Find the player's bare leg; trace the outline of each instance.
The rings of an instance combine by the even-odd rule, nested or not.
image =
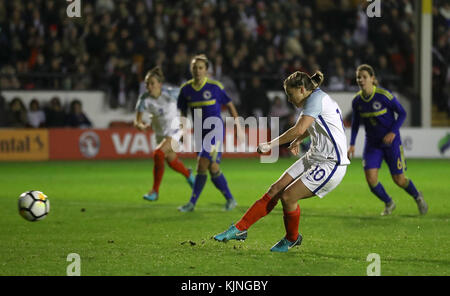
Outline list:
[[[288,173],[284,173],[277,181],[270,186],[266,194],[260,199],[255,202],[246,212],[237,223],[233,224],[225,231],[214,236],[214,239],[218,241],[225,242],[229,240],[244,240],[247,236],[247,229],[259,220],[271,212],[276,205],[281,196],[282,191],[294,180]]]
[[[302,240],[302,236],[299,232],[300,210],[298,203],[299,200],[315,196],[315,194],[305,186],[300,178],[291,183],[282,193],[280,198],[283,206],[284,217],[283,218],[286,231],[285,237],[275,244],[270,250],[274,252],[286,252],[293,247],[301,244]]]
[[[398,174],[392,175],[392,178],[395,184],[400,187],[403,188],[407,186],[408,181],[404,174],[402,173],[403,174]]]
[[[277,181],[270,186],[268,191],[267,194],[272,197],[278,196],[279,198],[279,194],[290,184],[294,181],[294,178],[287,173],[284,173]]]
[[[297,207],[299,200],[309,198],[315,196],[313,192],[305,186],[300,178],[293,182],[288,186],[286,188],[283,192],[281,197],[281,201],[283,206],[283,210],[288,211],[294,211]]]

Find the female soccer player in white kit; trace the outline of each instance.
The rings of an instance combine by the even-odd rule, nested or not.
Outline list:
[[[140,95],[136,107],[136,118],[134,124],[139,130],[146,130],[151,126],[156,135],[157,144],[159,143],[154,152],[154,166],[153,170],[154,176],[153,188],[146,194],[144,194],[143,198],[150,201],[154,201],[158,199],[159,195],[159,188],[164,172],[164,160],[166,160],[170,167],[184,176],[192,188],[194,181],[194,175],[184,165],[178,158],[173,148],[178,146],[182,133],[177,106],[178,89],[163,86],[164,78],[163,72],[159,67],[155,67],[148,72],[145,78],[145,82],[147,91]],[[143,118],[143,111],[147,111],[151,117],[151,123],[144,123]]]
[[[318,71],[311,77],[306,73],[297,71],[289,76],[284,82],[284,88],[289,101],[297,108],[303,108],[302,112],[294,126],[275,139],[267,143],[258,144],[258,153],[264,153],[270,151],[272,147],[291,142],[289,149],[296,155],[299,150],[299,145],[304,138],[311,135],[311,145],[307,153],[286,170],[280,178],[272,185],[262,198],[255,202],[238,222],[234,224],[227,230],[215,236],[216,240],[224,242],[232,239],[241,240],[246,239],[248,228],[271,211],[280,199],[282,203],[286,235],[270,249],[275,252],[286,252],[291,248],[302,243],[302,236],[299,232],[300,208],[298,204],[298,200],[315,196],[323,197],[334,189],[342,180],[345,174],[347,166],[350,162],[347,156],[347,140],[345,135],[341,113],[339,106],[331,97],[319,88],[323,80],[323,74]]]

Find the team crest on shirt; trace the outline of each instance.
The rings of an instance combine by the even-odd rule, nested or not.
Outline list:
[[[203,93],[203,98],[206,100],[210,99],[212,95],[210,91],[209,90],[205,90]]]
[[[374,108],[372,109],[378,110],[382,107],[381,103],[377,101],[375,101],[372,106]]]

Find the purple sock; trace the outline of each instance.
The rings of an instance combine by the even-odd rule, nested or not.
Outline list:
[[[408,179],[408,183],[407,187],[404,188],[406,192],[412,196],[415,200],[419,195],[419,193],[416,188],[412,181]]]
[[[230,192],[227,182],[222,172],[220,172],[211,177],[211,179],[214,184],[219,191],[221,191],[224,196],[227,200],[232,199],[233,197]]]
[[[392,201],[392,200],[386,192],[384,188],[380,182],[374,187],[372,187],[370,188],[372,192],[373,193],[382,201],[385,203],[388,203]]]
[[[205,185],[207,179],[207,175],[206,173],[204,174],[197,174],[195,178],[192,194],[190,201],[191,202],[195,205]]]

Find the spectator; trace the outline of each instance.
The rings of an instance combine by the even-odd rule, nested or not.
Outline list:
[[[96,3],[96,10],[101,14],[106,13],[104,12],[111,13],[114,11],[115,7],[115,2],[117,1],[107,0],[97,0]]]
[[[279,119],[279,124],[280,128],[284,128],[288,121],[288,118],[291,113],[291,109],[287,106],[285,98],[283,101],[279,96],[275,96],[269,112],[269,117],[278,117]]]
[[[104,48],[105,46],[105,40],[101,31],[101,27],[99,23],[94,23],[92,29],[93,30],[89,32],[85,32],[87,33],[84,44],[85,44],[87,52],[91,55],[95,55],[99,56],[101,52],[97,49]]]
[[[165,1],[146,0],[133,4],[119,0],[98,0],[83,4],[82,18],[69,22],[62,12],[68,7],[65,1],[47,0],[38,5],[32,1],[17,0],[13,1],[0,1],[0,23],[5,24],[0,31],[0,89],[38,88],[62,89],[66,88],[75,89],[105,88],[113,108],[120,106],[128,107],[133,93],[137,93],[139,82],[143,80],[143,70],[158,65],[169,75],[167,83],[179,84],[180,77],[186,77],[190,57],[199,51],[206,52],[217,65],[214,74],[221,77],[228,76],[233,80],[242,96],[249,84],[245,82],[257,74],[265,87],[273,88],[279,86],[279,80],[293,70],[312,72],[317,68],[332,72],[323,86],[347,90],[357,64],[364,63],[378,65],[380,55],[386,58],[393,77],[389,78],[390,88],[406,91],[413,86],[414,57],[411,44],[414,44],[414,9],[419,9],[412,0],[392,1],[382,1],[381,13],[385,18],[368,18],[366,11],[368,1],[330,1],[295,0],[281,1]],[[433,70],[441,89],[448,85],[441,67],[449,64],[448,52],[450,28],[450,6],[446,0],[435,0],[433,4],[433,43],[434,47]],[[334,58],[339,58],[345,74],[345,83],[342,89],[342,70],[334,64]]]
[[[343,67],[342,66],[338,66],[336,70],[336,73],[330,77],[328,88],[333,91],[341,91],[345,90],[346,85],[345,76],[345,71]]]
[[[50,127],[61,127],[65,126],[66,118],[66,114],[63,109],[59,97],[53,97],[50,102],[50,104],[46,111],[46,118],[47,126]]]
[[[32,99],[29,104],[29,109],[27,113],[27,117],[28,125],[33,128],[37,128],[44,127],[46,122],[46,119],[45,114],[43,110],[41,110],[39,102],[37,99]]]
[[[70,108],[70,112],[68,116],[68,126],[72,127],[85,128],[91,128],[92,126],[91,122],[88,118],[84,113],[82,109],[82,104],[80,100],[76,99],[71,102]]]
[[[73,83],[73,89],[75,90],[79,90],[88,89],[91,84],[91,80],[90,75],[88,75],[86,68],[84,64],[80,63],[78,66],[78,76],[73,80],[75,80]]]
[[[253,116],[258,117],[267,116],[269,111],[269,100],[266,93],[266,89],[262,86],[260,78],[257,76],[252,76],[250,86],[246,88],[243,94],[241,99],[244,113],[248,116]]]
[[[6,100],[0,93],[0,127],[5,127],[7,124],[7,117]]]
[[[7,114],[7,126],[10,127],[21,128],[25,128],[27,125],[27,111],[25,106],[23,102],[19,97],[16,97],[12,99],[12,100],[9,104],[9,111]]]
[[[359,5],[357,10],[356,23],[355,29],[353,33],[353,39],[355,43],[359,46],[363,46],[367,42],[368,38],[368,17],[365,11],[366,5],[365,6]]]
[[[20,87],[20,83],[16,75],[16,70],[13,66],[9,65],[6,65],[2,68],[0,68],[0,89],[19,89]]]

